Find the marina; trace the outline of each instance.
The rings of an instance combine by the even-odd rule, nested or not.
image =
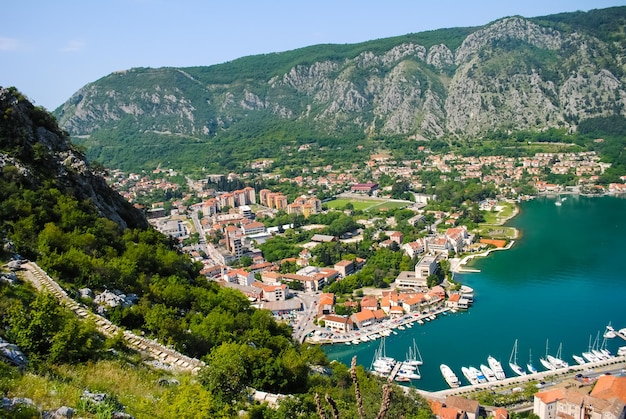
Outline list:
[[[407,349],[415,338],[425,362],[420,368],[421,379],[410,383],[413,387],[428,391],[450,389],[438,368],[441,363],[448,365],[465,385],[469,384],[461,373],[461,367],[486,365],[489,354],[502,361],[507,377],[503,382],[514,382],[537,378],[555,372],[545,370],[538,360],[545,355],[546,338],[553,344],[549,354],[555,356],[558,345],[562,342],[562,361],[570,361],[569,369],[584,371],[595,366],[582,354],[591,349],[600,350],[607,324],[611,323],[617,338],[606,339],[605,349],[616,355],[625,342],[618,334],[626,325],[622,303],[626,295],[626,280],[621,273],[626,270],[626,259],[605,257],[620,246],[620,237],[626,234],[626,223],[619,214],[626,212],[626,200],[612,197],[594,198],[570,197],[561,207],[556,207],[553,200],[541,198],[521,204],[521,213],[511,222],[523,235],[510,250],[492,253],[488,258],[476,258],[470,267],[479,269],[481,273],[457,273],[455,277],[475,290],[475,304],[467,311],[447,311],[447,315],[438,315],[435,321],[423,320],[425,324],[413,323],[413,327],[387,337],[387,354],[397,359],[404,359]],[[349,364],[352,356],[357,356],[357,362],[368,367],[378,343],[370,341],[356,345],[325,345],[324,349],[330,358]],[[517,338],[517,362],[528,375],[522,378],[511,370],[508,361]],[[572,355],[582,356],[587,365],[578,365]],[[604,239],[596,246],[587,246],[599,235]],[[598,348],[593,348],[594,340],[599,331]],[[536,225],[549,225],[550,229],[537,229]],[[496,329],[498,338],[490,339]],[[538,369],[535,375],[529,366]],[[579,229],[571,229],[571,225],[578,225]],[[591,304],[601,300],[603,304]]]

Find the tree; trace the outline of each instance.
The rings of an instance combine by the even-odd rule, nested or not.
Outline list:
[[[247,383],[247,367],[246,362],[242,355],[245,348],[242,345],[234,343],[223,343],[210,354],[207,362],[207,366],[200,371],[199,376],[200,381],[209,391],[212,394],[222,402],[229,403],[234,400],[238,400],[244,395]]]

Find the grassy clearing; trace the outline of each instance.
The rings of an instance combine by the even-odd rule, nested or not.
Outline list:
[[[485,224],[492,225],[496,225],[503,224],[507,220],[512,217],[516,208],[515,204],[513,203],[501,201],[497,203],[495,211],[484,211],[485,220]]]
[[[514,203],[501,201],[497,203],[495,211],[484,211],[485,222],[480,224],[478,231],[481,236],[486,238],[501,239],[506,239],[511,240],[516,238],[517,232],[515,228],[502,226],[503,224],[513,216],[517,208]]]
[[[387,210],[397,208],[402,208],[407,206],[407,203],[387,200],[365,199],[351,199],[339,198],[325,203],[329,208],[336,209],[340,209],[344,208],[346,204],[351,203],[355,210],[367,211],[374,210]]]
[[[26,373],[14,380],[8,391],[8,397],[17,396],[31,398],[35,404],[43,409],[55,409],[61,406],[79,406],[80,397],[84,390],[96,393],[102,392],[112,396],[125,406],[125,411],[137,418],[147,418],[162,417],[158,414],[160,397],[167,389],[158,384],[158,379],[164,377],[171,378],[172,373],[155,371],[141,365],[135,365],[121,361],[110,361],[106,360],[86,364],[53,366],[44,374],[37,375],[30,373]],[[85,417],[92,417],[89,413],[79,412]]]

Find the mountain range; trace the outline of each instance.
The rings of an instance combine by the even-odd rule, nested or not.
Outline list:
[[[472,141],[496,132],[539,131],[554,128],[573,133],[582,120],[626,115],[626,6],[532,18],[506,17],[480,27],[443,29],[346,45],[317,45],[285,52],[251,56],[214,66],[181,68],[137,68],[116,72],[84,86],[54,112],[61,127],[87,149],[87,155],[109,166],[150,165],[163,161],[209,166],[240,148],[251,150],[242,157],[252,159],[276,155],[283,145],[393,137],[427,140],[459,138]]]

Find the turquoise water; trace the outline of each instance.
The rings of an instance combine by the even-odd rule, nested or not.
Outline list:
[[[476,260],[472,266],[481,273],[455,274],[455,278],[475,289],[475,301],[470,310],[439,317],[434,321],[421,325],[414,323],[413,327],[386,338],[386,355],[402,359],[415,338],[424,360],[421,380],[412,382],[415,387],[430,391],[448,388],[439,371],[439,365],[444,362],[451,367],[462,382],[467,382],[461,373],[461,366],[487,364],[487,356],[492,355],[501,361],[507,376],[513,376],[508,364],[514,341],[518,339],[518,364],[525,367],[532,349],[533,364],[541,371],[540,357],[545,356],[547,339],[550,354],[554,355],[562,343],[562,358],[573,365],[572,355],[587,351],[590,335],[594,340],[599,330],[601,342],[605,327],[610,321],[617,330],[626,326],[626,199],[613,197],[590,198],[569,196],[560,206],[554,205],[555,199],[540,198],[521,204],[521,213],[508,224],[519,229],[522,235],[510,250],[491,253],[489,257]],[[369,367],[375,350],[379,344],[378,340],[356,346],[336,345],[325,346],[328,357],[349,364],[354,354],[359,364]],[[626,342],[617,338],[607,341],[607,348],[613,353]]]

